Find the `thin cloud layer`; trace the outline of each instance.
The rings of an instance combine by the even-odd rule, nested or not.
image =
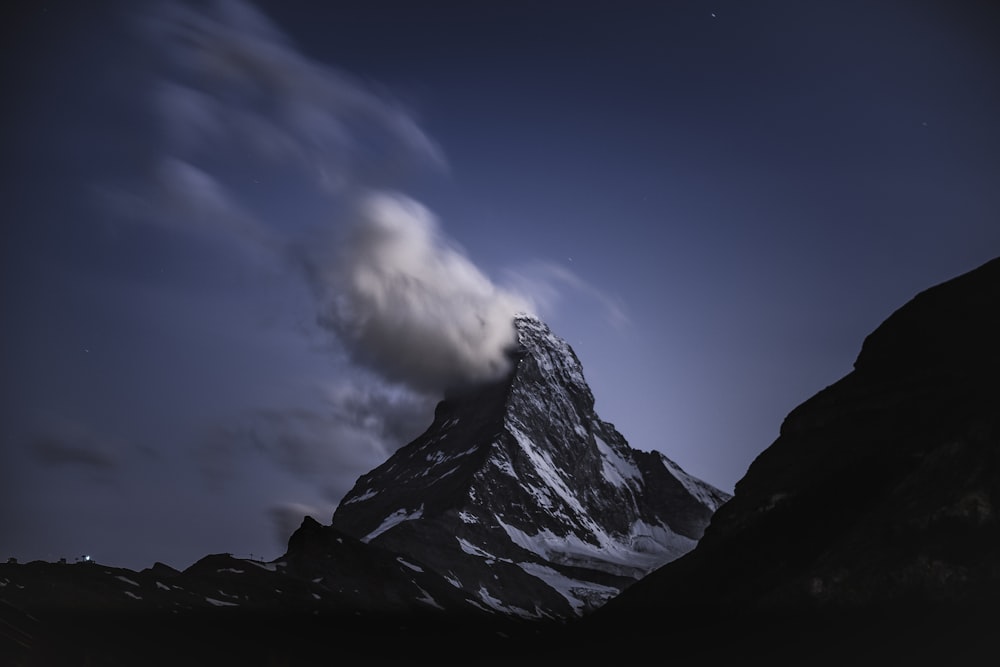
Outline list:
[[[29,444],[29,451],[35,460],[47,466],[81,466],[94,469],[106,470],[116,467],[115,457],[108,451],[106,446],[85,433],[63,434],[46,433],[34,437]]]
[[[556,262],[539,260],[507,271],[507,280],[519,292],[529,296],[539,309],[546,312],[557,311],[560,302],[566,295],[568,290],[594,303],[597,311],[608,324],[619,330],[626,328],[631,324],[631,320],[621,299],[597,287],[566,266]]]
[[[356,374],[349,382],[332,383],[318,389],[319,401],[307,406],[257,408],[246,411],[213,429],[202,444],[201,457],[204,472],[215,482],[224,483],[239,470],[242,463],[258,458],[300,480],[323,490],[321,494],[336,502],[352,486],[358,477],[379,464],[397,448],[413,439],[429,425],[435,399]]]
[[[301,168],[310,180],[328,192],[337,193],[354,184],[371,180],[381,172],[400,163],[445,167],[443,153],[416,123],[410,112],[384,93],[299,53],[293,43],[257,9],[239,0],[218,0],[198,9],[185,3],[164,3],[142,20],[148,33],[159,47],[169,73],[158,85],[152,97],[170,150],[186,157],[208,158],[221,144],[239,148],[259,158]]]
[[[31,426],[24,436],[25,451],[36,463],[46,468],[58,468],[67,467],[97,471],[111,472],[121,467],[130,448],[122,439],[98,429],[89,424],[50,413],[43,415],[43,419]]]

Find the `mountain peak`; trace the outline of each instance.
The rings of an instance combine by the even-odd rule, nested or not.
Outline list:
[[[521,363],[527,359],[540,378],[548,382],[556,382],[581,394],[583,399],[588,401],[588,407],[593,408],[593,397],[584,377],[582,365],[571,346],[564,340],[553,333],[546,323],[535,316],[526,314],[520,314],[513,319],[519,347],[518,354],[518,366],[514,375],[522,374]]]
[[[594,399],[575,352],[537,317],[521,314],[513,320],[518,346],[511,351],[512,369],[504,379],[456,392],[437,407],[434,422],[426,432],[360,480],[338,505],[332,525],[360,539],[420,559],[492,610],[524,616],[567,617],[595,608],[646,573],[692,549],[716,508],[729,496],[688,475],[663,455],[633,450],[621,434],[594,412]]]

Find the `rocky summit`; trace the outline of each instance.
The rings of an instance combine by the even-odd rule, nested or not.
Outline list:
[[[568,618],[593,610],[651,571],[693,549],[713,513],[730,496],[689,475],[663,454],[634,450],[612,425],[599,419],[579,361],[571,347],[534,316],[516,317],[517,348],[511,352],[512,371],[501,381],[456,392],[438,405],[431,428],[374,470],[360,478],[335,511],[332,526],[367,543],[415,557],[471,596],[484,608],[530,618]]]

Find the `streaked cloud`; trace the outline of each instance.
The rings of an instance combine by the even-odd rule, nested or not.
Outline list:
[[[68,466],[89,468],[96,470],[111,470],[118,466],[118,454],[121,446],[110,438],[99,434],[82,425],[74,424],[65,424],[41,430],[28,441],[28,451],[35,461],[46,466],[57,467]]]
[[[222,143],[257,158],[294,164],[325,191],[338,192],[353,184],[370,182],[379,173],[400,163],[445,168],[444,154],[415,121],[411,112],[382,89],[362,83],[345,73],[306,57],[266,16],[249,4],[238,0],[219,0],[198,7],[182,2],[162,4],[145,16],[142,23],[159,48],[166,71],[152,98],[161,121],[168,150],[194,161],[205,157]]]
[[[584,278],[564,264],[547,260],[537,260],[511,269],[505,272],[506,282],[519,292],[531,298],[543,315],[557,310],[562,302],[569,295],[576,295],[592,302],[603,320],[618,330],[629,327],[631,323],[625,304],[621,298],[602,289]]]

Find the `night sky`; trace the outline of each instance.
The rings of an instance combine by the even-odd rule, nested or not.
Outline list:
[[[510,313],[533,310],[576,349],[599,411],[639,450],[659,449],[696,476],[730,492],[756,455],[772,443],[789,410],[849,372],[865,336],[914,294],[1000,255],[1000,21],[990,2],[853,1],[473,2],[233,2],[210,3],[24,2],[3,17],[0,287],[0,557],[52,560],[90,555],[101,562],[141,569],[158,560],[182,569],[209,552],[274,559],[306,512],[324,523],[355,480],[430,425],[434,404],[448,388],[501,373]]]

